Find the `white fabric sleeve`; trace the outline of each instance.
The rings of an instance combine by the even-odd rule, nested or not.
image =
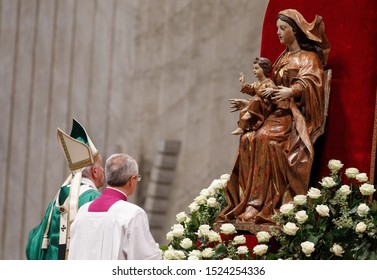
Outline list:
[[[149,227],[148,218],[145,212],[141,208],[129,222],[125,229],[126,237],[123,244],[123,251],[126,255],[126,259],[131,260],[161,260],[162,258],[161,252],[158,246],[150,232]]]

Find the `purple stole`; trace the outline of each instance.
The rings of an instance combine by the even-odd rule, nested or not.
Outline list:
[[[107,212],[110,207],[115,203],[120,200],[127,201],[127,196],[121,192],[113,189],[107,188],[105,188],[102,194],[89,205],[88,212]]]

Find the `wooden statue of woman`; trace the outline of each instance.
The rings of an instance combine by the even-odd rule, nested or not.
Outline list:
[[[228,205],[217,218],[217,222],[227,222],[265,224],[273,223],[272,216],[279,211],[280,206],[293,200],[294,195],[307,193],[311,169],[314,156],[313,144],[322,131],[324,120],[324,71],[330,46],[325,35],[324,24],[321,17],[317,15],[313,22],[309,23],[297,10],[289,9],[279,12],[277,22],[277,34],[280,41],[286,48],[273,65],[272,80],[279,88],[266,88],[263,94],[265,98],[271,98],[274,104],[271,112],[260,127],[255,131],[250,131],[241,135],[235,164],[225,191]],[[231,99],[232,107],[242,111],[246,103],[244,99]]]

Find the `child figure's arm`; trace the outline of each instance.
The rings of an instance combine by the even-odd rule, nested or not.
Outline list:
[[[253,96],[255,95],[255,91],[254,84],[250,84],[246,83],[247,84],[243,85],[240,91],[245,94],[249,94],[249,95]]]
[[[240,92],[245,93],[243,94],[255,95],[254,84],[250,84],[246,83],[244,74],[241,71],[239,80],[241,84],[241,88]]]

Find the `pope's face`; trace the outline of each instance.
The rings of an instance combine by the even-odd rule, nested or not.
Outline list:
[[[289,24],[282,20],[278,19],[277,24],[277,34],[279,38],[281,44],[283,44],[287,46],[291,45],[296,39],[292,28]]]

